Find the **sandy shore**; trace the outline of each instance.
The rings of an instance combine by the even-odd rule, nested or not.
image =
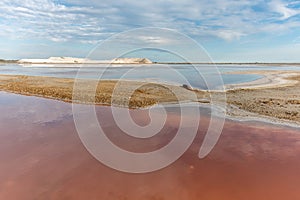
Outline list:
[[[263,75],[264,77],[260,79],[254,80],[254,81],[237,84],[229,84],[225,86],[226,90],[239,89],[257,89],[274,88],[290,86],[294,85],[299,81],[290,79],[288,78],[291,77],[299,75],[299,71],[280,71],[276,70],[272,71],[268,70],[254,70],[252,71],[240,71],[230,72],[227,74],[250,74]]]
[[[128,81],[104,80],[99,82],[95,80],[77,80],[76,85],[76,99],[73,98],[73,93],[74,79],[46,77],[9,75],[0,75],[0,90],[20,94],[37,96],[70,102],[81,103],[107,105],[114,105],[132,108],[138,108],[151,106],[156,104],[171,103],[178,103],[178,101],[186,101],[184,102],[192,101],[192,96],[197,95],[194,100],[200,100],[209,94],[204,91],[197,91],[197,93],[179,86],[146,82]],[[118,84],[117,90],[114,90],[116,85]],[[135,91],[132,93],[129,91]],[[175,94],[181,94],[176,96]]]
[[[219,100],[222,101],[222,93],[218,92],[211,92],[196,90],[195,91],[186,89],[184,87],[172,85],[131,81],[121,81],[117,83],[122,87],[113,93],[117,81],[110,80],[97,82],[92,80],[82,80],[79,89],[77,86],[77,99],[73,99],[73,93],[74,79],[69,79],[45,77],[25,76],[0,75],[0,90],[20,94],[38,96],[70,102],[98,104],[103,105],[112,105],[123,106],[131,108],[140,108],[160,104],[179,103],[177,101],[206,103],[210,103],[210,95],[220,96]],[[264,75],[264,78],[252,82],[227,86],[226,94],[227,108],[227,114],[236,117],[243,117],[247,118],[256,117],[263,117],[284,122],[300,123],[300,72],[294,71],[289,72],[285,71],[245,71],[236,73],[242,74],[259,74]],[[92,91],[95,84],[97,85],[96,93]],[[133,93],[129,93],[132,89]]]
[[[278,119],[283,122],[287,122],[291,121],[300,124],[300,72],[294,71],[245,71],[241,72],[233,72],[236,74],[255,74],[264,75],[264,78],[247,83],[232,85],[227,86],[227,103],[230,105],[228,109],[233,108],[230,114],[236,116],[252,117],[259,116],[263,116],[274,120]],[[237,109],[247,112],[242,112],[236,111]]]

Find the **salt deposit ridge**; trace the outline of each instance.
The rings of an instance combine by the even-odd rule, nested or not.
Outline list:
[[[115,64],[153,64],[151,63],[153,62],[146,58],[117,58],[110,60],[92,60],[84,58],[64,57],[50,57],[47,59],[22,59],[18,61],[18,63],[23,64],[110,64],[108,63]]]

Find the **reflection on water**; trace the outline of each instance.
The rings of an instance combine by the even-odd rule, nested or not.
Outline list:
[[[257,122],[244,123],[227,120],[221,137],[218,143],[211,153],[204,159],[200,160],[197,156],[209,121],[208,111],[201,112],[201,119],[198,134],[193,144],[183,156],[169,167],[152,173],[135,175],[118,172],[103,165],[93,158],[86,150],[82,144],[76,132],[72,116],[71,104],[50,100],[4,93],[0,93],[0,199],[113,199],[147,199],[151,200],[166,199],[176,200],[213,199],[300,199],[300,193],[298,187],[300,183],[300,176],[298,172],[300,167],[300,140],[299,129],[286,128]],[[133,140],[121,132],[112,119],[110,107],[97,107],[97,114],[110,139],[124,149],[138,152],[151,151],[161,147],[173,138],[180,119],[178,107],[170,108],[166,125],[160,134],[146,141],[139,139]],[[150,122],[147,110],[135,110],[130,112],[137,124],[144,125]]]
[[[184,82],[176,76],[176,74],[169,72],[175,71],[189,81],[192,86],[197,88],[208,89],[205,80],[209,80],[214,87],[217,87],[223,84],[217,82],[218,76],[212,65],[151,65],[144,65],[138,66],[126,65],[122,66],[118,65],[105,69],[108,65],[84,65],[80,70],[81,78],[98,79],[99,75],[103,73],[102,79],[118,79],[125,75],[124,78],[132,80],[143,80],[183,84]],[[30,67],[22,67],[21,65],[11,64],[0,64],[1,74],[10,74],[44,76],[67,78],[72,78],[76,77],[78,70],[82,65],[63,65],[33,65]],[[262,77],[261,75],[247,74],[240,75],[232,74],[224,74],[224,72],[246,70],[299,70],[300,68],[296,66],[259,66],[251,65],[253,66],[243,65],[219,65],[217,67],[221,74],[225,84],[232,84],[252,81]]]

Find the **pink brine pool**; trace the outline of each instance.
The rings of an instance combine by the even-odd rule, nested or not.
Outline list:
[[[87,151],[79,138],[74,123],[71,104],[39,98],[5,93],[0,93],[0,199],[12,200],[55,199],[71,199],[140,200],[144,199],[155,200],[198,200],[241,199],[245,200],[262,199],[300,199],[300,129],[280,126],[259,122],[242,122],[226,120],[222,134],[217,144],[209,155],[203,159],[199,159],[198,154],[210,120],[209,112],[205,109],[201,112],[200,127],[193,143],[185,153],[175,162],[162,170],[143,174],[132,174],[120,172],[110,168],[98,161]],[[165,125],[159,134],[146,140],[133,138],[122,132],[113,120],[110,107],[97,106],[96,110],[100,124],[104,127],[106,133],[110,140],[121,148],[134,152],[148,152],[161,148],[170,142],[177,132],[180,120],[180,110],[175,106],[169,108]],[[130,113],[136,124],[145,125],[149,123],[148,110],[131,110]]]

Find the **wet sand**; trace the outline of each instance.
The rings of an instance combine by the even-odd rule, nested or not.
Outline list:
[[[20,76],[0,75],[0,90],[21,94],[38,96],[70,102],[81,103],[107,105],[112,105],[133,108],[143,108],[158,104],[169,104],[181,102],[197,102],[206,104],[210,103],[212,97],[219,102],[225,101],[224,96],[224,92],[195,90],[191,88],[173,85],[132,81],[125,81],[103,80],[99,82],[91,80],[77,80],[75,83],[73,79],[27,76]],[[245,71],[233,73],[254,74],[260,74],[266,77],[252,82],[232,85],[228,85],[226,91],[227,114],[237,118],[242,117],[259,117],[281,123],[291,123],[295,125],[300,125],[300,73],[296,71]],[[75,96],[73,95],[74,83],[76,84]]]
[[[234,73],[249,74],[255,74],[266,75],[263,79],[247,83],[237,84],[233,86],[228,86],[228,89],[226,93],[227,97],[227,103],[241,110],[247,111],[250,113],[244,114],[238,111],[229,113],[236,116],[264,116],[274,121],[283,122],[296,122],[296,124],[300,125],[300,73],[296,71],[247,71],[243,72],[236,72]]]
[[[75,82],[74,79],[49,77],[10,75],[0,75],[0,90],[19,94],[37,96],[69,102],[92,104],[109,105],[113,104],[114,105],[132,108],[140,108],[163,103],[176,103],[179,101],[188,101],[192,100],[190,97],[196,94],[192,91],[191,91],[179,86],[155,83],[147,82],[128,81],[104,80],[99,81],[93,80],[77,79]],[[200,97],[208,94],[204,91],[198,91],[197,94]],[[114,89],[118,87],[118,91]],[[75,94],[73,97],[73,89]],[[181,94],[176,96],[175,94]]]
[[[200,160],[197,155],[210,119],[208,111],[202,110],[199,131],[194,143],[182,157],[170,166],[157,172],[135,175],[118,172],[103,165],[93,158],[86,150],[79,139],[73,122],[70,104],[41,98],[23,96],[4,93],[0,93],[0,112],[5,114],[0,116],[0,199],[20,200],[47,199],[72,199],[141,200],[186,200],[243,199],[248,200],[259,199],[271,199],[275,200],[290,199],[299,199],[300,173],[299,175],[300,138],[299,129],[286,128],[258,122],[252,122],[244,123],[227,120],[220,139],[218,143],[210,154],[204,159]],[[133,140],[120,131],[112,120],[110,107],[100,106],[96,109],[100,122],[106,125],[107,133],[114,142],[122,147],[136,152],[149,151],[161,147],[171,139],[178,126],[180,114],[176,108],[170,110],[164,131],[146,142],[139,139]],[[130,110],[132,115],[137,123],[146,125],[149,121],[148,110]]]
[[[262,75],[265,77],[249,82],[242,83],[236,84],[231,84],[224,86],[227,90],[248,89],[259,89],[274,88],[290,86],[293,86],[299,82],[296,80],[290,79],[290,77],[294,77],[299,76],[299,71],[286,71],[280,70],[282,71],[276,70],[252,70],[250,71],[239,71],[229,72],[226,74],[237,74],[235,75],[242,74],[249,74]]]

